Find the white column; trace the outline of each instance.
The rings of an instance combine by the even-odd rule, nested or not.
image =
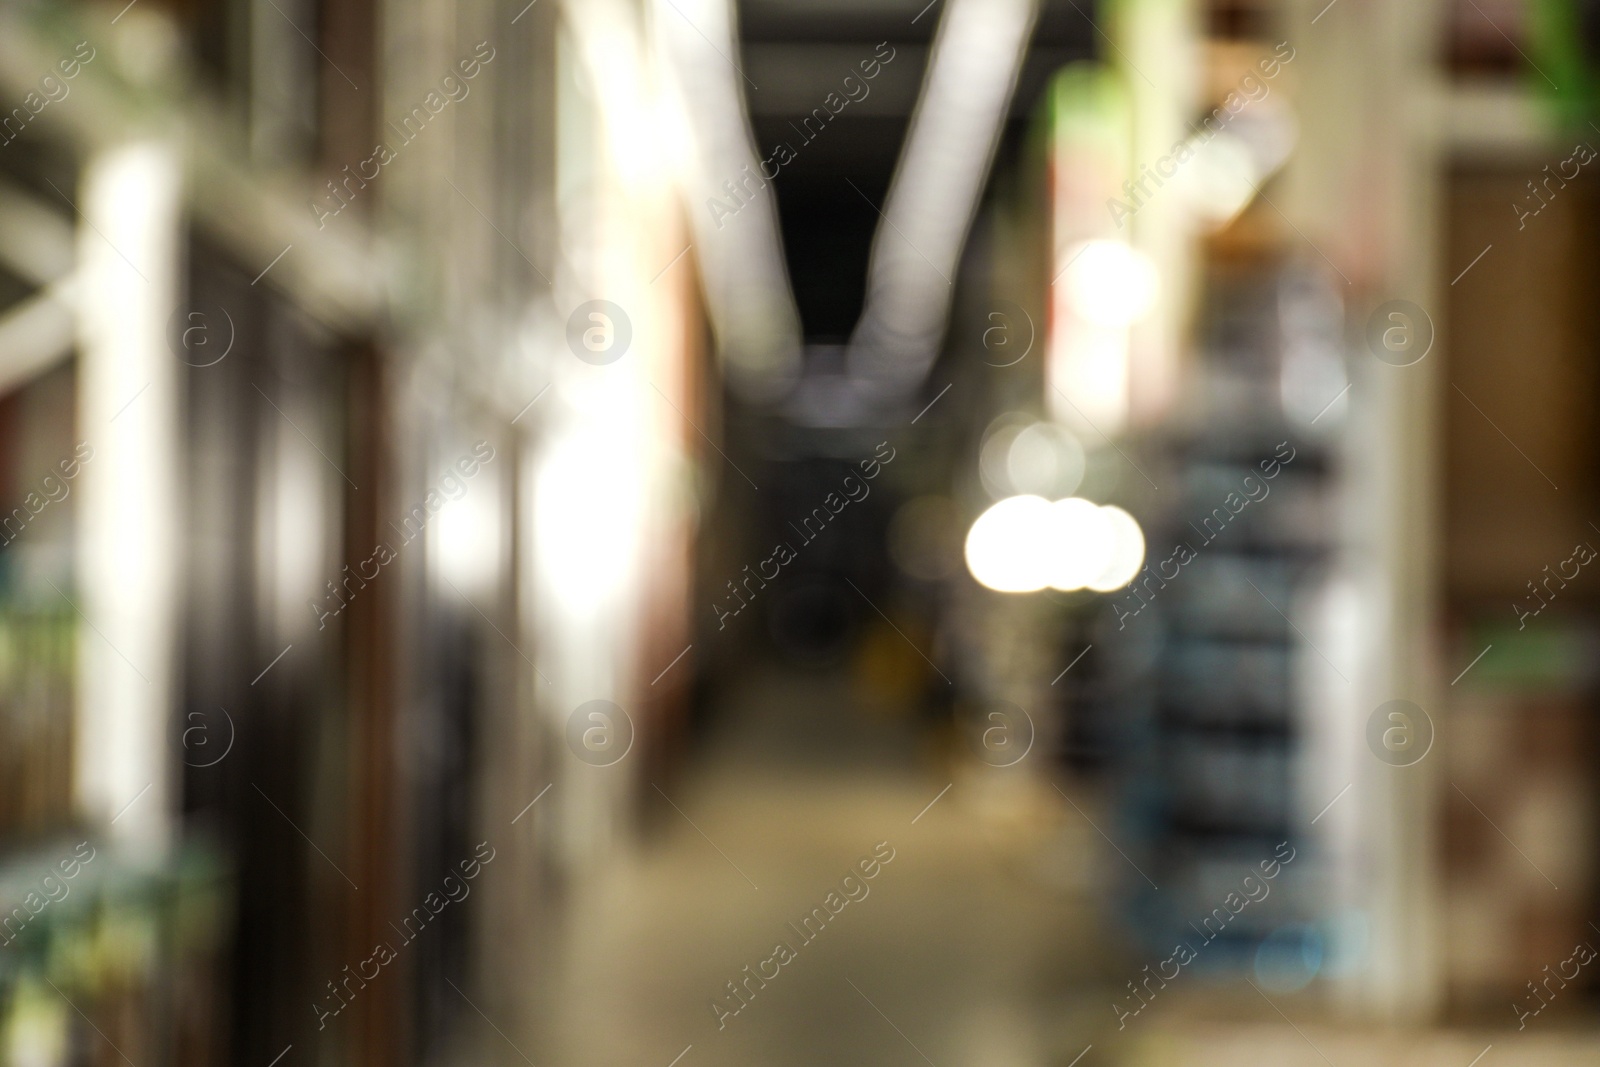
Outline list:
[[[1346,781],[1354,786],[1317,826],[1334,867],[1336,901],[1347,910],[1365,914],[1365,966],[1342,983],[1340,1002],[1374,1019],[1394,1022],[1429,1020],[1442,1004],[1437,829],[1443,780],[1438,750],[1410,767],[1393,768],[1372,757],[1362,733],[1369,716],[1385,701],[1404,698],[1425,708],[1437,731],[1444,723],[1436,645],[1439,448],[1444,296],[1436,250],[1443,169],[1438,118],[1431,106],[1441,89],[1434,51],[1443,36],[1440,0],[1356,4],[1291,0],[1284,32],[1299,54],[1291,67],[1302,134],[1279,203],[1305,237],[1341,266],[1355,341],[1343,461],[1348,472],[1342,507],[1345,547],[1337,563],[1351,594],[1356,665],[1333,726],[1344,742],[1324,759],[1326,794],[1306,801],[1311,812]],[[1393,298],[1421,305],[1440,332],[1431,354],[1409,367],[1382,365],[1358,337],[1373,308]]]
[[[89,159],[77,197],[82,224],[79,235],[79,435],[93,450],[78,483],[78,571],[72,596],[84,620],[79,639],[75,801],[81,815],[121,845],[158,855],[171,838],[176,783],[171,731],[176,672],[176,559],[179,547],[178,424],[179,361],[167,344],[168,321],[178,302],[180,164],[171,145],[138,141],[102,151]]]

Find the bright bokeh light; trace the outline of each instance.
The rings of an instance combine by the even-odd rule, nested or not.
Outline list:
[[[1118,507],[1107,505],[1098,509],[1112,533],[1113,549],[1105,565],[1095,577],[1086,583],[1087,588],[1099,592],[1112,592],[1125,586],[1137,576],[1145,558],[1145,540],[1138,522],[1127,512]]]
[[[1067,498],[1051,504],[1049,547],[1048,555],[1042,562],[1049,579],[1048,584],[1057,590],[1070,591],[1086,587],[1107,568],[1115,552],[1115,529],[1100,507],[1083,498]]]
[[[441,576],[466,596],[491,592],[500,573],[502,546],[499,489],[493,478],[480,476],[476,483],[464,482],[466,487],[457,498],[448,500],[435,518],[436,536],[429,538],[431,561]]]
[[[1072,311],[1087,322],[1104,327],[1126,327],[1144,318],[1154,308],[1158,293],[1158,274],[1155,265],[1147,255],[1118,240],[1092,240],[1069,247],[1062,256],[1066,265],[1062,279],[1065,298]]]
[[[979,583],[998,592],[1019,593],[1039,591],[1047,587],[1066,592],[1086,588],[1101,592],[1112,592],[1133,580],[1144,560],[1145,540],[1137,521],[1122,508],[1100,506],[1079,497],[1050,502],[1039,496],[1023,495],[1005,498],[984,511],[971,526],[966,539],[965,556],[969,571]]]
[[[1086,457],[1083,447],[1072,433],[1058,423],[1036,419],[1018,411],[998,417],[986,431],[979,453],[979,473],[984,486],[995,499],[1022,494],[1057,498],[1072,494],[1081,483],[1086,471]]]
[[[1036,422],[1022,429],[1010,443],[1006,457],[1006,473],[1019,492],[1053,496],[1073,493],[1081,483],[1086,470],[1086,455],[1079,441],[1065,428],[1051,422]]]
[[[1033,489],[1021,489],[1012,482],[1009,467],[1010,448],[1024,428],[1029,425],[1028,416],[1014,412],[997,417],[985,432],[979,451],[978,472],[984,487],[993,498],[997,500],[1022,493],[1034,493]]]
[[[1000,592],[1035,592],[1050,584],[1047,563],[1051,553],[1052,505],[1042,497],[1025,495],[1009,497],[994,504],[979,516],[969,531],[965,546],[966,561],[973,576],[980,584]]]
[[[597,612],[624,588],[635,552],[634,536],[643,523],[643,495],[641,467],[635,449],[637,442],[626,438],[621,427],[614,424],[609,432],[596,428],[574,430],[551,445],[539,472],[535,501],[536,556],[545,563],[543,574],[568,618],[585,618]]]

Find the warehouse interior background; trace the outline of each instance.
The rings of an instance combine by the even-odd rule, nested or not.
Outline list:
[[[7,0],[0,4],[0,1065],[869,1065],[1015,1067],[1589,1063],[1600,1049],[1599,776],[1600,400],[1600,4],[1584,0]]]

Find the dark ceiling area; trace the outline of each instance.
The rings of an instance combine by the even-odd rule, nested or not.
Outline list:
[[[871,245],[920,87],[944,0],[792,3],[775,0],[744,0],[739,9],[746,97],[759,156],[769,160],[781,144],[793,150],[773,181],[785,254],[807,344],[843,344],[861,315]],[[1090,19],[1097,14],[1090,0],[1047,0],[1041,7],[996,160],[995,171],[1004,171],[1019,149],[1029,119],[1054,72],[1067,63],[1094,57],[1101,38]],[[832,92],[838,113],[826,123],[801,124]],[[884,58],[874,78],[863,84],[859,64]],[[858,79],[846,87],[843,80],[852,73]]]

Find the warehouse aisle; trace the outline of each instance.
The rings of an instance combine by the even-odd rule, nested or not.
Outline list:
[[[1033,789],[982,779],[957,781],[913,759],[914,739],[899,723],[863,712],[835,679],[767,674],[751,678],[737,695],[747,713],[730,717],[699,763],[666,789],[677,811],[664,800],[644,846],[599,891],[575,902],[568,930],[576,930],[554,988],[553,1015],[535,1063],[666,1066],[686,1050],[680,1066],[852,1063],[1019,1067],[1068,1062],[1093,1039],[1090,1027],[1105,1025],[1104,998],[1083,996],[1098,952],[1084,896],[1090,845]],[[746,1002],[729,994],[728,982],[741,982]]]

